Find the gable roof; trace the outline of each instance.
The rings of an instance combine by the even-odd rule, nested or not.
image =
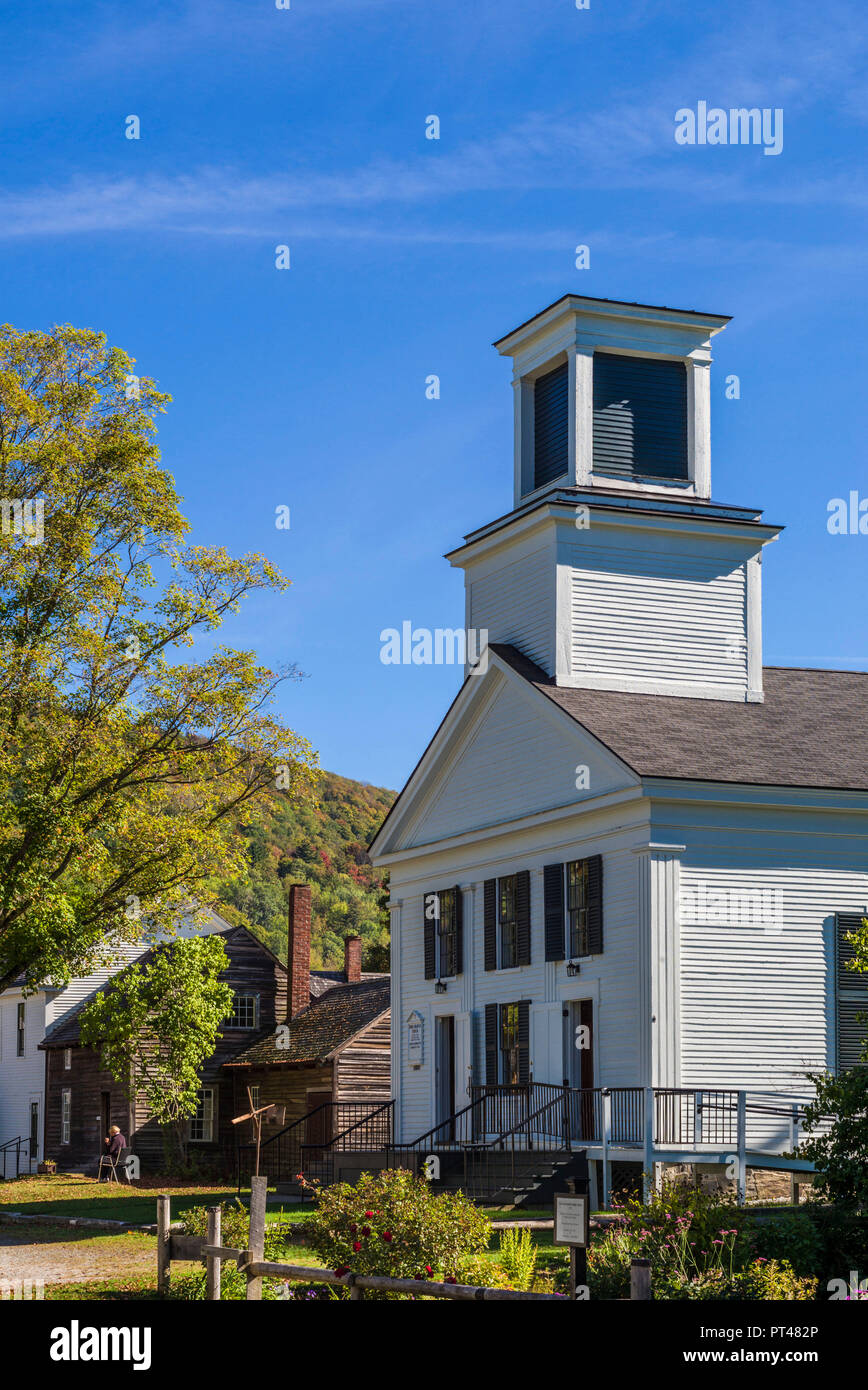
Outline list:
[[[360,983],[335,985],[288,1022],[288,1047],[278,1047],[278,1031],[270,1029],[223,1067],[255,1067],[281,1065],[310,1065],[325,1062],[329,1056],[388,1010],[390,1005],[390,978],[387,974],[364,978]]]
[[[764,703],[750,703],[619,692],[557,686],[548,675],[511,645],[491,644],[491,649],[541,695],[552,701],[642,777],[845,790],[868,790],[868,673],[798,668],[764,667]]]
[[[39,1045],[40,1049],[69,1046],[80,1042],[80,1028],[81,1014],[98,993],[104,992],[115,983],[119,971],[116,975],[104,981],[92,990],[52,1028],[47,1031],[44,1039]],[[208,921],[199,934],[227,937],[243,932],[282,971],[286,974],[286,967],[263,942],[243,925],[233,926],[211,911]],[[145,966],[152,961],[156,952],[172,944],[174,940],[182,939],[180,935],[151,947],[129,964]]]

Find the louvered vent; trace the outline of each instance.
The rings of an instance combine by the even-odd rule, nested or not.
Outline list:
[[[568,365],[564,363],[552,371],[538,378],[534,385],[534,487],[538,488],[566,474],[568,470]]]
[[[686,367],[683,362],[657,360],[596,352],[593,361],[593,467],[595,472],[620,477],[642,477],[685,480],[688,476]]]

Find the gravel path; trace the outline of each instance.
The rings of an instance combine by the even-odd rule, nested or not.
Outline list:
[[[39,1226],[8,1226],[4,1224],[0,1226],[0,1287],[13,1283],[41,1283],[45,1286],[117,1278],[127,1275],[155,1272],[155,1241],[147,1237],[136,1237],[134,1245],[128,1236],[98,1236],[95,1241],[93,1232],[82,1232],[79,1240],[70,1229]]]

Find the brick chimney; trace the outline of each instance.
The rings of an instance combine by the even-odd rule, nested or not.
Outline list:
[[[291,1020],[310,1003],[310,943],[311,919],[311,889],[307,883],[297,883],[290,886],[288,933],[288,962],[289,982],[288,1016]]]
[[[346,983],[359,983],[361,978],[362,938],[358,935],[353,935],[345,938],[344,945],[344,969]]]

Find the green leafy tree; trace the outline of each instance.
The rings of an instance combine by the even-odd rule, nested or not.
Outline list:
[[[799,1153],[813,1162],[817,1170],[813,1186],[836,1203],[868,1212],[868,1067],[863,1065],[849,1070],[836,1077],[830,1074],[810,1075],[816,1091],[814,1100],[806,1107],[805,1126],[810,1131],[824,1119],[831,1120],[828,1128],[809,1135],[799,1146]]]
[[[229,964],[221,937],[213,935],[179,939],[154,949],[145,960],[125,968],[81,1013],[81,1042],[100,1051],[104,1067],[126,1091],[131,1100],[142,1099],[156,1122],[173,1130],[180,1154],[186,1159],[186,1120],[195,1111],[202,1067],[215,1050],[222,1022],[231,1014],[233,990],[219,978]]]
[[[172,479],[161,467],[153,433],[169,399],[100,333],[61,325],[48,332],[19,332],[0,326],[0,885],[0,992],[21,974],[32,987],[49,978],[59,985],[103,959],[106,938],[137,939],[143,919],[164,926],[217,875],[228,882],[247,871],[247,845],[237,828],[241,812],[251,824],[277,786],[291,800],[305,799],[313,784],[316,758],[308,743],[268,713],[277,683],[297,671],[272,672],[247,652],[210,644],[211,636],[250,592],[284,590],[288,581],[259,554],[235,558],[222,548],[191,545]],[[194,641],[205,654],[188,659]]]

